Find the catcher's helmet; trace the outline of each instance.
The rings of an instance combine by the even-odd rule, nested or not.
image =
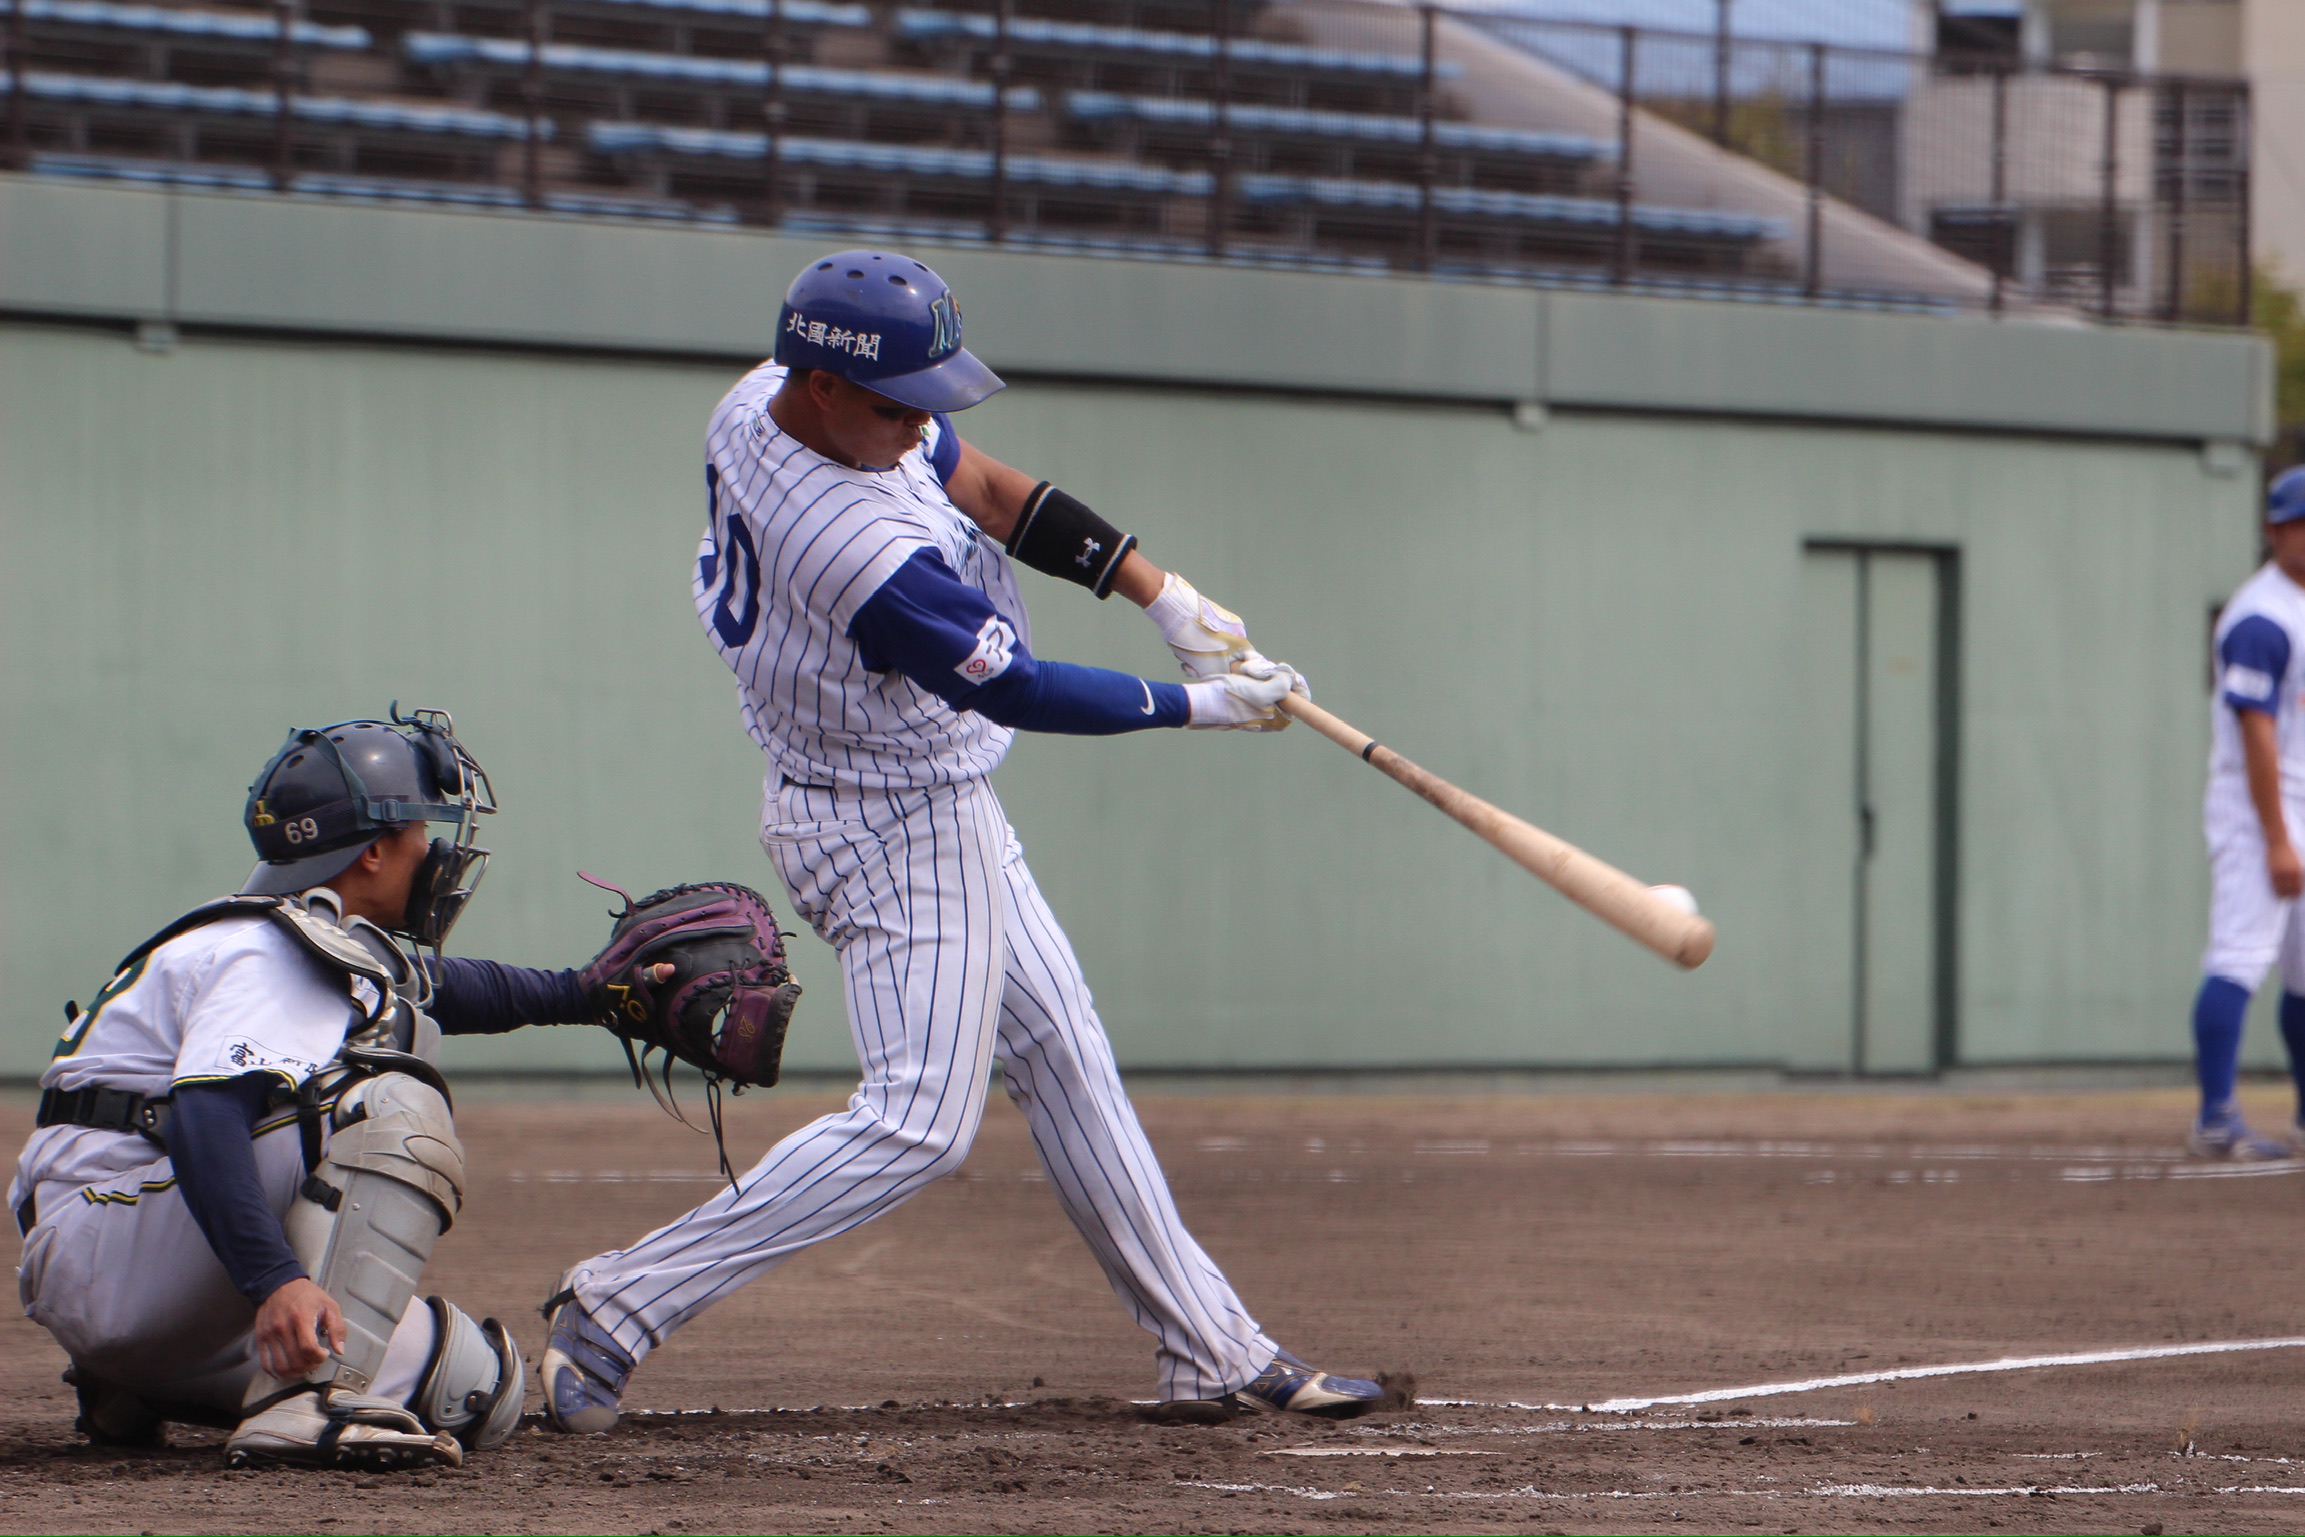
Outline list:
[[[2279,524],[2305,517],[2305,464],[2285,470],[2274,478],[2268,489],[2266,521],[2272,524]]]
[[[780,312],[774,360],[787,367],[827,371],[920,411],[949,412],[973,406],[1006,386],[992,370],[961,346],[962,316],[948,285],[926,265],[896,253],[855,249],[812,262],[790,285]]]
[[[414,882],[407,910],[395,928],[422,943],[439,945],[481,876],[488,851],[472,846],[477,816],[496,809],[486,774],[458,740],[446,713],[420,709],[403,718],[394,702],[390,720],[357,720],[294,730],[252,784],[243,819],[260,860],[241,889],[246,894],[293,894],[324,884],[344,872],[375,839],[397,826],[439,820],[458,824],[453,839],[436,839]]]

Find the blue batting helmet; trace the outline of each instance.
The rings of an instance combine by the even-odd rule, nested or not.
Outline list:
[[[773,360],[785,366],[827,371],[919,411],[950,412],[973,406],[1005,386],[1002,380],[961,345],[962,317],[948,285],[926,265],[892,252],[854,249],[812,262],[789,286],[780,314]]]
[[[2284,471],[2273,479],[2268,489],[2266,521],[2272,524],[2279,524],[2305,517],[2305,464]]]

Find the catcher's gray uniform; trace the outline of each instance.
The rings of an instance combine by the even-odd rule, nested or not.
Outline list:
[[[462,1162],[442,1095],[408,1072],[347,1071],[346,1048],[383,1047],[371,1064],[425,1067],[438,1035],[419,1014],[401,1014],[414,1053],[396,1065],[376,1022],[392,1014],[393,992],[420,994],[417,970],[401,958],[399,988],[371,948],[391,943],[370,925],[364,946],[320,892],[308,903],[266,903],[201,924],[133,958],[67,1031],[42,1082],[47,1106],[95,1107],[106,1094],[163,1106],[182,1088],[268,1074],[278,1081],[277,1105],[257,1122],[252,1146],[264,1199],[295,1241],[301,1227],[321,1229],[308,1269],[343,1305],[351,1335],[341,1359],[365,1372],[365,1395],[407,1407],[428,1387],[459,1403],[412,1438],[417,1461],[456,1461],[436,1431],[489,1445],[508,1434],[519,1408],[517,1356],[472,1348],[479,1330],[453,1306],[411,1300],[444,1210],[453,1212]],[[26,1311],[71,1355],[85,1430],[100,1440],[138,1440],[157,1418],[240,1425],[261,1375],[250,1350],[255,1307],[240,1291],[186,1201],[165,1142],[134,1129],[62,1122],[37,1129],[22,1151],[8,1198],[26,1238],[18,1285]],[[356,1198],[330,1211],[309,1196],[341,1187]],[[366,973],[328,964],[321,947],[334,947]],[[388,1274],[375,1258],[401,1253]]]
[[[184,1202],[168,1152],[140,1132],[65,1124],[36,1129],[21,1154],[7,1201],[28,1227],[18,1282],[26,1314],[51,1332],[79,1366],[146,1396],[236,1416],[254,1368],[248,1333],[255,1310],[239,1293]],[[276,1212],[285,1215],[305,1174],[292,1093],[337,1056],[346,1032],[346,989],[269,920],[253,915],[222,920],[167,942],[121,975],[68,1030],[40,1086],[68,1092],[101,1087],[158,1098],[181,1085],[261,1071],[278,1075],[285,1103],[260,1123],[255,1143],[259,1175]],[[413,1317],[402,1396],[413,1388],[430,1322]],[[375,985],[362,978],[355,996],[373,1006]]]
[[[377,1467],[460,1462],[464,1448],[499,1444],[518,1423],[523,1365],[501,1324],[477,1324],[438,1297],[414,1304],[425,1263],[462,1203],[463,1155],[434,1059],[440,1032],[427,1010],[439,975],[462,1031],[595,1018],[599,1009],[576,973],[535,973],[438,954],[487,861],[472,835],[495,797],[443,711],[294,730],[253,784],[242,818],[260,859],[239,893],[188,912],[132,951],[83,1016],[72,1007],[7,1199],[26,1241],[18,1282],[25,1308],[71,1354],[82,1430],[97,1442],[152,1443],[170,1418],[236,1427],[225,1448],[232,1462]],[[421,966],[393,935],[433,949]],[[454,823],[453,838],[423,838],[434,821]]]

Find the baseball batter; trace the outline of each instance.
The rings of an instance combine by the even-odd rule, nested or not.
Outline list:
[[[773,360],[739,380],[711,417],[707,446],[708,523],[694,569],[694,600],[710,639],[738,679],[742,722],[768,758],[761,839],[804,920],[838,951],[862,1083],[848,1106],[781,1141],[730,1189],[629,1247],[580,1262],[562,1278],[542,1371],[549,1422],[567,1431],[608,1429],[636,1363],[684,1324],[801,1248],[864,1224],[960,1166],[977,1131],[995,1058],[1059,1200],[1130,1313],[1156,1340],[1160,1418],[1203,1423],[1252,1407],[1347,1418],[1385,1401],[1378,1383],[1322,1373],[1278,1349],[1184,1226],[1129,1102],[1073,952],[1037,888],[989,781],[1017,729],[1100,735],[1150,728],[1279,729],[1278,702],[1302,680],[1249,647],[1241,622],[1135,552],[1135,543],[1068,494],[997,463],[960,440],[948,416],[988,398],[1003,382],[961,345],[961,312],[943,281],[923,264],[887,251],[848,251],[809,265],[786,293]],[[1034,657],[1011,561],[1142,604],[1189,674],[1181,685]]]
[[[593,1022],[601,1011],[581,973],[531,971],[437,953],[486,864],[473,839],[477,815],[495,810],[485,775],[437,711],[293,732],[253,785],[244,818],[260,859],[239,895],[194,909],[136,948],[84,1013],[71,1008],[7,1200],[25,1238],[18,1285],[25,1308],[70,1354],[81,1431],[98,1444],[157,1445],[168,1419],[227,1427],[232,1463],[381,1468],[454,1463],[511,1435],[522,1409],[523,1365],[503,1327],[416,1292],[429,1254],[460,1206],[464,1161],[434,1058],[440,1032],[495,1032],[533,1021]],[[454,837],[427,841],[427,820],[455,823]],[[421,962],[402,941],[434,947]]]
[[[2270,486],[2265,537],[2273,557],[2238,589],[2222,610],[2213,636],[2219,671],[2204,825],[2212,870],[2210,934],[2193,1020],[2202,1106],[2190,1140],[2196,1154],[2218,1158],[2267,1159],[2291,1156],[2291,1144],[2251,1132],[2234,1102],[2239,1051],[2249,999],[2276,962],[2284,982],[2278,1020],[2299,1090],[2299,1126],[2305,1129],[2305,938],[2298,901],[2305,879],[2296,840],[2305,836],[2305,466],[2283,472]]]

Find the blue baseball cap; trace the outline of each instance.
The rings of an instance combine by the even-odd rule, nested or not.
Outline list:
[[[1004,381],[962,346],[962,315],[948,285],[928,266],[894,252],[853,249],[812,262],[790,284],[780,314],[773,360],[785,366],[827,371],[919,411],[950,412],[970,408],[1004,387]]]
[[[2269,524],[2281,524],[2305,517],[2305,464],[2284,471],[2273,479],[2268,489],[2266,520]]]

